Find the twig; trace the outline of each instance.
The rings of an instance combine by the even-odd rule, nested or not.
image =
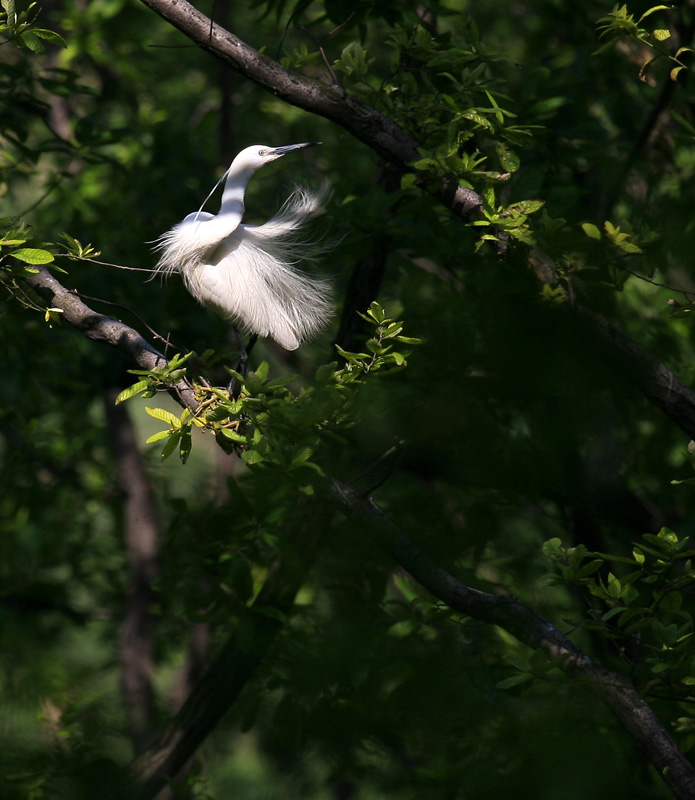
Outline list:
[[[338,79],[329,62],[323,46],[324,40],[332,36],[346,26],[353,17],[355,12],[352,12],[345,21],[322,37],[317,37],[303,25],[299,25],[298,29],[307,34],[314,42],[318,48],[325,65],[331,76],[334,84],[340,86]]]
[[[100,265],[107,266],[127,271],[145,272],[153,275],[158,272],[152,268],[139,268],[127,266],[99,260],[90,257],[80,256],[74,254],[64,253],[56,253],[54,257],[62,258],[66,258],[70,260],[93,263]]]

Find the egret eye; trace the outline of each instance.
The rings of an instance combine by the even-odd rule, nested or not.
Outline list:
[[[262,149],[258,151],[258,155],[261,157],[263,157],[266,153],[267,151],[263,149]]]

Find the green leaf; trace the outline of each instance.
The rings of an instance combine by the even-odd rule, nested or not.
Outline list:
[[[505,144],[497,141],[496,146],[497,154],[502,168],[508,172],[512,173],[518,171],[520,164],[520,158],[514,151]]]
[[[151,416],[155,418],[166,422],[176,428],[180,426],[180,421],[178,417],[172,413],[163,409],[158,408],[146,407],[145,410]]]
[[[174,451],[179,443],[182,433],[180,429],[175,431],[171,434],[162,451],[161,456],[162,461],[166,460]]]
[[[496,688],[506,690],[533,680],[533,676],[531,674],[525,673],[523,674],[519,674],[506,678],[496,683]]]
[[[40,38],[67,49],[67,44],[61,35],[51,30],[36,28],[32,28],[32,33],[36,36]]]
[[[164,430],[156,433],[151,436],[146,440],[146,444],[150,444],[161,440],[169,437],[171,432],[170,430]]]
[[[34,248],[21,248],[11,252],[12,256],[28,264],[37,265],[47,264],[54,261],[54,256],[46,250]]]
[[[541,209],[545,204],[545,200],[523,200],[518,203],[512,203],[512,205],[507,207],[506,211],[510,211],[515,214],[532,214]]]
[[[644,12],[637,22],[640,23],[652,14],[660,10],[668,10],[672,7],[665,5],[657,5],[650,8],[645,12]]]
[[[263,360],[255,371],[255,375],[262,381],[264,382],[267,380],[269,372],[269,363]]]
[[[148,381],[143,380],[136,383],[120,392],[116,398],[115,403],[116,405],[137,395],[148,388],[149,384]]]
[[[220,433],[227,438],[236,443],[245,444],[247,443],[247,436],[240,434],[235,430],[231,428],[221,428]]]
[[[265,459],[261,453],[256,450],[248,450],[242,453],[242,459],[248,464],[257,464],[263,462]]]
[[[192,441],[191,430],[190,425],[182,429],[179,449],[179,453],[182,463],[186,463],[192,449]]]
[[[425,340],[420,338],[399,335],[395,337],[396,341],[407,344],[412,345],[420,345],[425,343]]]
[[[600,241],[602,237],[601,231],[594,224],[590,223],[583,223],[582,228],[586,235],[590,238]]]
[[[383,324],[386,318],[385,311],[381,305],[374,300],[370,305],[370,307],[367,313],[370,316],[379,324]]]
[[[650,69],[653,63],[659,59],[659,56],[656,56],[645,61],[642,65],[639,72],[639,79],[644,82],[646,81]]]
[[[313,456],[314,452],[313,448],[306,447],[299,451],[294,457],[288,468],[290,470],[298,467],[302,465],[306,462]]]

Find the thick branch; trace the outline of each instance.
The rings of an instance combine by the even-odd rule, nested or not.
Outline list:
[[[463,584],[441,567],[434,563],[422,549],[408,538],[372,501],[342,484],[336,484],[332,495],[345,514],[365,529],[429,592],[455,610],[479,620],[502,627],[528,646],[545,651],[571,678],[582,680],[583,684],[607,704],[637,743],[678,800],[691,800],[695,795],[695,770],[649,706],[640,696],[627,678],[597,665],[556,628],[530,609],[508,596],[485,593]]]
[[[333,497],[345,514],[360,523],[421,585],[452,608],[487,623],[500,625],[528,646],[545,650],[572,678],[583,679],[588,687],[605,701],[645,753],[678,800],[695,798],[695,771],[650,708],[626,678],[596,665],[555,627],[512,598],[490,594],[468,587],[430,560],[423,550],[407,538],[372,502],[343,485],[336,485]],[[135,763],[144,787],[140,795],[144,800],[153,796],[180,770],[238,697],[240,691],[261,663],[282,625],[277,618],[253,611],[261,606],[287,610],[304,578],[305,570],[285,572],[286,566],[279,566],[280,575],[272,575],[250,613],[253,647],[244,649],[233,635],[159,741]],[[52,306],[63,308],[65,319],[95,341],[104,341],[128,353],[143,369],[166,364],[166,359],[125,324],[90,310],[81,300],[65,289],[44,270],[27,280]],[[651,373],[654,394],[666,402],[674,387],[663,382],[672,374],[600,318],[592,322],[603,340],[610,339],[618,352],[624,349],[635,365],[647,360],[640,370],[646,382]],[[318,533],[322,525],[319,521],[308,532],[310,553],[318,546]],[[679,393],[687,409],[692,400],[679,381]],[[663,409],[671,415],[679,414],[680,402],[675,401]],[[176,399],[185,406],[184,391]],[[183,387],[193,397],[191,388]]]
[[[38,273],[25,278],[26,282],[44,299],[49,307],[60,308],[66,321],[90,339],[108,344],[120,350],[127,355],[143,370],[152,370],[165,367],[168,362],[167,358],[144,339],[139,332],[122,322],[93,310],[88,306],[75,294],[69,291],[44,268],[40,267]],[[172,386],[171,393],[183,406],[195,411],[199,404],[194,395],[192,387],[184,380]]]
[[[409,164],[418,157],[417,143],[395,123],[356,97],[331,84],[321,85],[290,72],[215,23],[184,0],[141,0],[202,48],[221,59],[250,80],[291,104],[329,119],[345,129],[385,159],[405,171],[410,170]],[[600,346],[620,370],[628,372],[645,395],[691,437],[695,439],[695,394],[686,388],[674,374],[600,315],[586,312],[590,333],[598,339]],[[466,219],[483,204],[478,193],[460,186],[455,176],[444,176],[433,194],[457,215]]]
[[[321,84],[295,74],[253,48],[228,31],[213,22],[185,0],[141,0],[202,48],[221,59],[254,83],[293,105],[333,121],[372,149],[384,159],[395,164],[404,170],[410,171],[409,164],[419,158],[418,144],[394,122],[355,96],[347,93],[333,83]],[[460,185],[454,176],[445,176],[434,194],[458,215],[466,217],[483,205],[479,194]]]
[[[647,398],[683,430],[691,439],[695,439],[695,392],[686,386],[679,378],[644,347],[627,336],[616,326],[604,317],[584,307],[577,306],[577,310],[602,357],[610,363],[619,371],[628,376]]]

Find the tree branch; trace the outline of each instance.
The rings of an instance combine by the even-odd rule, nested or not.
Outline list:
[[[291,72],[272,59],[260,53],[230,32],[213,22],[185,0],[141,0],[147,5],[203,49],[224,61],[237,71],[262,88],[295,106],[333,121],[372,149],[385,160],[395,164],[403,171],[412,171],[410,164],[419,157],[418,144],[394,122],[358,98],[332,83],[320,84]],[[461,186],[455,176],[444,176],[433,193],[456,214],[466,218],[482,206],[482,198],[476,192]]]
[[[435,563],[371,501],[344,485],[335,484],[332,499],[347,516],[361,524],[422,586],[453,609],[487,623],[502,626],[527,646],[543,649],[571,678],[583,680],[589,689],[604,700],[644,752],[678,800],[695,798],[695,771],[646,702],[638,694],[627,678],[598,666],[555,627],[512,598],[485,593],[465,585]],[[249,612],[253,647],[244,649],[233,634],[158,742],[136,761],[136,773],[143,785],[139,798],[149,800],[176,775],[236,700],[240,692],[265,657],[283,624],[279,619],[259,611],[259,607],[288,611],[311,561],[305,558],[305,567],[300,570],[278,563]],[[136,331],[124,324],[93,311],[59,284],[45,269],[27,280],[51,305],[62,308],[66,320],[95,341],[104,341],[124,351],[145,369],[166,365],[166,358],[143,340]],[[655,395],[663,396],[665,376],[675,377],[625,336],[603,326],[598,328],[601,338],[614,338],[617,351],[625,349],[646,382],[651,373]],[[312,554],[318,549],[323,524],[312,520],[300,552]],[[190,388],[187,384],[174,396],[183,406]],[[689,392],[679,381],[683,403],[691,412]],[[678,414],[681,404],[675,399],[666,413]]]
[[[26,283],[34,289],[46,302],[49,307],[60,308],[66,321],[90,339],[108,344],[120,350],[134,361],[143,370],[152,370],[165,367],[168,363],[167,358],[143,338],[139,332],[122,322],[93,310],[76,295],[67,290],[46,268],[38,267],[38,273],[25,277]],[[183,379],[173,386],[170,392],[179,403],[193,411],[197,410],[199,404],[189,383]]]
[[[679,378],[644,347],[627,336],[616,326],[604,317],[582,306],[577,306],[576,309],[585,326],[589,338],[602,355],[615,369],[627,375],[648,400],[656,406],[684,431],[691,439],[695,439],[695,392],[686,386]]]
[[[344,513],[371,534],[379,544],[429,592],[455,610],[484,622],[500,626],[530,647],[544,650],[570,678],[582,680],[583,684],[606,703],[639,746],[678,800],[691,800],[695,795],[695,770],[649,706],[640,696],[626,677],[597,665],[554,626],[527,607],[508,596],[485,593],[463,584],[429,558],[423,549],[409,539],[372,501],[343,484],[335,484],[332,497]]]
[[[418,144],[395,123],[359,99],[332,84],[321,85],[292,73],[210,20],[185,0],[141,0],[202,48],[224,61],[254,83],[293,105],[329,119],[342,127],[402,171],[413,171],[409,164],[418,157]],[[665,413],[691,437],[695,439],[695,395],[665,366],[598,314],[580,309],[585,318],[589,334],[597,339],[603,354],[620,370],[629,374],[645,396]],[[432,194],[454,213],[465,219],[482,206],[482,198],[475,192],[460,186],[456,176],[442,176]],[[554,265],[547,263],[545,267],[554,273]]]

